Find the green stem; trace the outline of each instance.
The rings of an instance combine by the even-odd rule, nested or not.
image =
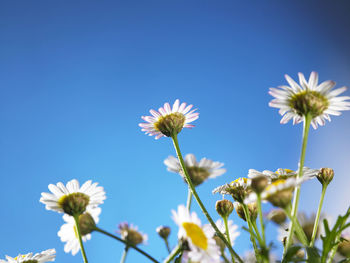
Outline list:
[[[164,237],[164,241],[166,245],[167,250],[170,255],[171,252],[170,247],[167,239],[165,238]]]
[[[250,239],[253,245],[254,250],[256,258],[257,260],[260,256],[259,251],[257,246],[256,243],[255,237],[251,222],[250,216],[247,205],[243,203],[242,204],[243,210],[245,215],[246,221],[247,222],[250,234]]]
[[[297,218],[295,218],[294,227],[295,225],[295,230],[297,237],[302,244],[307,247],[309,243],[305,233],[300,224]],[[284,210],[288,217],[292,222],[293,218],[291,215],[291,210],[290,206],[289,206],[284,209]]]
[[[120,263],[124,263],[126,259],[127,254],[129,247],[130,246],[126,245],[123,252],[122,257],[120,261]]]
[[[223,251],[221,255],[222,256],[225,262],[226,263],[230,263],[230,262],[224,253]],[[235,262],[234,260],[233,262]]]
[[[132,248],[134,249],[146,257],[153,262],[158,263],[160,263],[150,255],[142,250],[136,246],[126,241],[121,238],[101,229],[97,227],[94,230],[101,233],[106,235],[123,243],[127,246]]]
[[[180,253],[182,249],[180,245],[177,245],[169,255],[164,261],[164,263],[169,263]]]
[[[225,227],[225,231],[227,238],[227,242],[228,240],[229,244],[232,244],[230,237],[228,225],[228,221],[227,218],[229,217],[225,216],[223,218],[222,216],[224,223]],[[233,256],[232,255],[232,259],[231,257],[233,263],[235,262],[235,260]],[[224,254],[224,253],[225,252],[221,253]]]
[[[285,254],[288,249],[292,243],[293,236],[294,232],[295,223],[297,216],[298,207],[300,195],[300,185],[299,185],[295,187],[293,203],[291,214],[292,218],[289,229],[289,232],[285,248],[283,252],[283,256],[285,256]],[[298,179],[302,177],[303,170],[304,166],[305,156],[308,138],[309,130],[312,119],[312,118],[311,114],[307,114],[304,119],[303,134],[302,144],[301,151],[299,166],[298,174],[297,177]]]
[[[84,263],[88,263],[88,262],[85,251],[83,244],[80,228],[79,223],[79,215],[73,215],[74,221],[75,219],[75,224],[78,236],[80,246],[82,255],[84,262]]]
[[[310,244],[311,247],[314,246],[315,241],[318,228],[319,220],[322,208],[324,198],[326,191],[328,185],[326,184],[325,183],[322,187],[322,191],[321,195],[317,212],[315,220],[314,225],[313,231]]]
[[[257,206],[259,215],[261,230],[262,234],[262,238],[265,245],[266,243],[265,230],[264,226],[262,210],[261,201],[261,195],[259,194],[257,194]]]
[[[242,259],[239,256],[233,249],[231,245],[228,242],[225,237],[220,231],[217,227],[213,220],[206,209],[198,195],[192,182],[189,175],[184,163],[184,162],[179,146],[177,136],[175,133],[172,137],[173,142],[177,155],[178,158],[184,173],[186,180],[191,191],[202,211],[215,231],[217,235],[225,244],[228,248],[230,252],[231,256],[235,256],[241,263],[243,263]]]
[[[192,198],[192,193],[190,188],[188,188],[188,193],[186,207],[188,210],[189,211],[191,210]]]

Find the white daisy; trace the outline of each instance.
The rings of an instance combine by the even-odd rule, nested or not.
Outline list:
[[[275,181],[279,179],[288,179],[288,178],[297,176],[297,172],[290,169],[284,169],[280,168],[275,172],[274,172],[267,170],[260,172],[254,169],[249,169],[248,173],[248,177],[251,178],[262,176],[263,176],[269,179],[269,182]],[[307,178],[309,179],[314,178],[319,174],[320,170],[318,169],[312,169],[304,166],[303,171],[303,177]]]
[[[283,117],[280,122],[284,124],[293,118],[293,124],[297,124],[304,120],[304,116],[307,114],[311,114],[312,118],[311,124],[315,130],[318,125],[324,126],[326,120],[330,121],[330,115],[334,115],[339,116],[343,110],[350,110],[349,96],[337,96],[344,92],[347,88],[343,87],[333,90],[331,89],[335,86],[335,82],[331,81],[325,81],[318,85],[318,74],[315,72],[311,72],[308,83],[302,73],[298,73],[299,79],[299,84],[295,82],[292,78],[287,75],[285,77],[290,86],[280,86],[279,89],[275,88],[270,88],[269,94],[276,98],[269,103],[270,107],[280,108],[279,112]]]
[[[9,256],[6,256],[6,260],[0,260],[0,263],[43,263],[51,261],[54,261],[56,256],[55,253],[56,253],[55,249],[50,249],[43,251],[40,253],[36,253],[34,256],[33,253],[24,254],[20,254],[17,256],[13,258]]]
[[[241,234],[239,233],[241,232],[237,231],[238,227],[238,225],[233,224],[233,222],[232,220],[228,220],[228,224],[229,234],[231,242],[231,246],[235,245],[234,244],[235,239]],[[226,230],[225,225],[222,219],[218,219],[215,224],[222,233],[226,233]]]
[[[150,112],[152,116],[144,116],[140,117],[147,123],[140,123],[139,125],[146,134],[149,134],[149,136],[156,136],[155,139],[158,139],[164,136],[170,137],[175,134],[177,134],[184,128],[190,128],[195,126],[190,123],[199,118],[199,113],[194,111],[197,109],[191,110],[194,105],[188,105],[188,107],[186,103],[180,103],[178,99],[174,103],[172,109],[169,103],[165,103],[164,107],[160,107],[158,111],[151,109]]]
[[[232,196],[236,201],[241,202],[245,199],[247,194],[252,191],[250,187],[251,183],[251,179],[242,177],[235,180],[228,184],[222,185],[218,187],[215,188],[212,192],[213,194],[218,193],[222,194],[223,195],[227,194]]]
[[[187,154],[184,159],[185,165],[193,184],[196,186],[200,184],[209,178],[214,178],[223,174],[226,172],[226,169],[222,168],[224,164],[220,162],[215,162],[206,158],[202,158],[198,163],[196,157],[192,154]],[[169,156],[168,158],[164,160],[164,164],[167,166],[167,170],[176,173],[180,174],[184,178],[185,178],[178,158],[173,156]]]
[[[62,242],[67,242],[64,246],[64,251],[67,253],[71,252],[73,256],[77,254],[78,253],[80,249],[80,245],[78,236],[76,228],[75,221],[73,217],[66,214],[63,217],[63,219],[66,223],[62,225],[59,231],[58,230],[58,235],[60,238]],[[92,217],[95,223],[98,223],[99,219],[99,216],[101,212],[101,208],[97,207],[95,208],[90,208],[84,213],[89,213]],[[87,242],[86,241],[91,239],[91,234],[89,233],[84,235],[82,232],[82,238],[83,242]]]
[[[148,239],[148,238],[147,234],[145,234],[139,231],[137,226],[135,226],[126,222],[123,222],[118,225],[119,230],[118,233],[120,233],[122,238],[128,242],[129,242],[134,245],[142,244],[146,244]]]
[[[106,199],[105,193],[103,187],[96,185],[99,183],[94,183],[90,180],[86,182],[80,187],[78,181],[74,179],[68,182],[65,187],[60,181],[57,185],[50,184],[48,187],[52,193],[42,193],[40,200],[45,205],[47,210],[51,210],[59,212],[64,212],[70,215],[79,214],[83,213],[87,209],[96,207],[104,202],[102,201]]]
[[[192,262],[199,262],[203,263],[220,262],[220,249],[213,238],[215,231],[210,225],[206,225],[202,226],[201,222],[195,212],[190,213],[184,205],[179,205],[177,211],[172,210],[172,217],[175,222],[179,227],[179,231],[178,236],[180,240],[182,238],[187,240],[190,248],[188,255]]]

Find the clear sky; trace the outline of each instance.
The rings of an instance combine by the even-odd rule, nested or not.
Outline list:
[[[0,195],[1,202],[0,257],[57,248],[57,262],[81,262],[81,255],[72,256],[63,252],[63,245],[56,234],[63,222],[59,214],[46,210],[39,200],[41,192],[48,192],[47,185],[76,178],[81,182],[91,179],[103,185],[108,196],[102,207],[99,226],[113,232],[120,221],[129,221],[149,235],[148,245],[142,247],[160,260],[166,256],[165,248],[155,232],[157,226],[163,224],[172,226],[171,245],[175,244],[177,230],[170,217],[170,211],[186,201],[186,186],[178,175],[167,172],[163,163],[166,156],[175,154],[170,139],[164,138],[157,141],[141,132],[138,124],[150,108],[159,108],[165,101],[173,102],[176,98],[195,105],[201,113],[195,128],[181,132],[179,139],[183,153],[194,153],[198,158],[205,157],[225,163],[228,173],[197,188],[215,219],[214,203],[220,196],[213,196],[210,191],[217,186],[246,175],[249,168],[274,170],[280,167],[295,169],[298,163],[302,125],[280,125],[278,111],[267,106],[272,97],[267,94],[268,88],[287,83],[282,76],[286,73],[296,78],[299,71],[308,75],[313,70],[319,72],[321,81],[329,79],[336,80],[339,86],[350,85],[350,16],[350,4],[346,1],[181,1],[0,1],[0,173],[2,184]],[[315,168],[326,166],[333,167],[337,175],[326,196],[326,209],[332,214],[343,212],[349,203],[350,111],[315,131],[311,131],[305,165]],[[118,262],[124,246],[96,232],[86,246],[89,262]],[[320,186],[315,180],[304,185],[301,208],[310,211],[318,202]],[[239,251],[249,250],[247,234],[241,231],[235,247]],[[134,251],[130,251],[127,262],[147,262]],[[234,214],[232,218],[239,226],[243,222]],[[271,226],[270,231],[273,238],[277,235]],[[195,203],[194,210],[199,211]]]

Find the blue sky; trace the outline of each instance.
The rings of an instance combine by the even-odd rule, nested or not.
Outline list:
[[[82,182],[91,179],[100,183],[106,189],[107,199],[103,205],[99,226],[113,232],[121,221],[132,222],[149,235],[149,244],[142,247],[161,260],[167,254],[155,232],[155,228],[163,223],[172,227],[171,244],[175,244],[177,230],[170,217],[170,211],[186,201],[186,187],[180,177],[166,171],[163,161],[167,156],[175,154],[170,140],[164,137],[157,141],[144,135],[138,126],[140,116],[168,101],[172,103],[176,98],[195,105],[201,113],[195,128],[181,132],[179,139],[183,153],[193,153],[199,158],[204,157],[223,162],[228,172],[221,177],[207,182],[197,190],[216,219],[214,205],[219,196],[213,196],[210,191],[216,186],[246,175],[249,168],[274,170],[280,167],[296,169],[300,148],[301,126],[281,125],[277,110],[267,107],[271,97],[267,94],[268,88],[287,83],[282,76],[286,73],[296,78],[298,71],[307,75],[313,70],[319,72],[321,81],[329,79],[337,81],[339,87],[350,83],[350,63],[349,4],[345,1],[330,2],[322,1],[249,1],[226,1],[3,1],[0,5],[0,121],[0,172],[3,184],[0,193],[2,202],[0,236],[0,257],[53,248],[57,250],[57,262],[81,262],[80,255],[72,256],[63,252],[63,246],[56,234],[62,222],[61,215],[46,210],[39,200],[41,191],[46,193],[48,184],[75,178]],[[311,132],[307,152],[306,165],[315,168],[326,166],[333,167],[337,175],[326,196],[325,207],[332,215],[344,211],[350,198],[348,189],[350,113],[346,112],[323,127]],[[123,246],[97,233],[85,244],[90,262],[118,262]],[[319,182],[308,182],[303,188],[301,208],[310,211],[317,204],[320,191]],[[239,252],[249,250],[247,235],[242,232],[235,247]],[[127,262],[144,262],[143,258],[131,250]],[[240,226],[243,222],[234,214],[231,218]],[[272,238],[277,234],[270,228]],[[194,210],[200,212],[195,203]]]

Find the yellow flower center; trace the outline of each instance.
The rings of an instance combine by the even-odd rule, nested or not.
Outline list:
[[[208,246],[208,240],[206,236],[201,227],[194,223],[186,222],[185,221],[182,225],[185,230],[188,237],[190,237],[191,240],[194,245],[204,250],[206,250]]]
[[[231,184],[238,183],[239,183],[240,180],[243,180],[244,184],[247,184],[248,182],[248,178],[242,177],[239,178],[231,182]]]
[[[294,171],[290,169],[283,169],[287,174],[292,173],[294,173]],[[275,173],[280,175],[279,171],[278,169]]]
[[[278,179],[280,180],[277,180],[273,182],[266,187],[266,191],[270,190],[272,188],[285,183],[287,181],[283,179]]]

